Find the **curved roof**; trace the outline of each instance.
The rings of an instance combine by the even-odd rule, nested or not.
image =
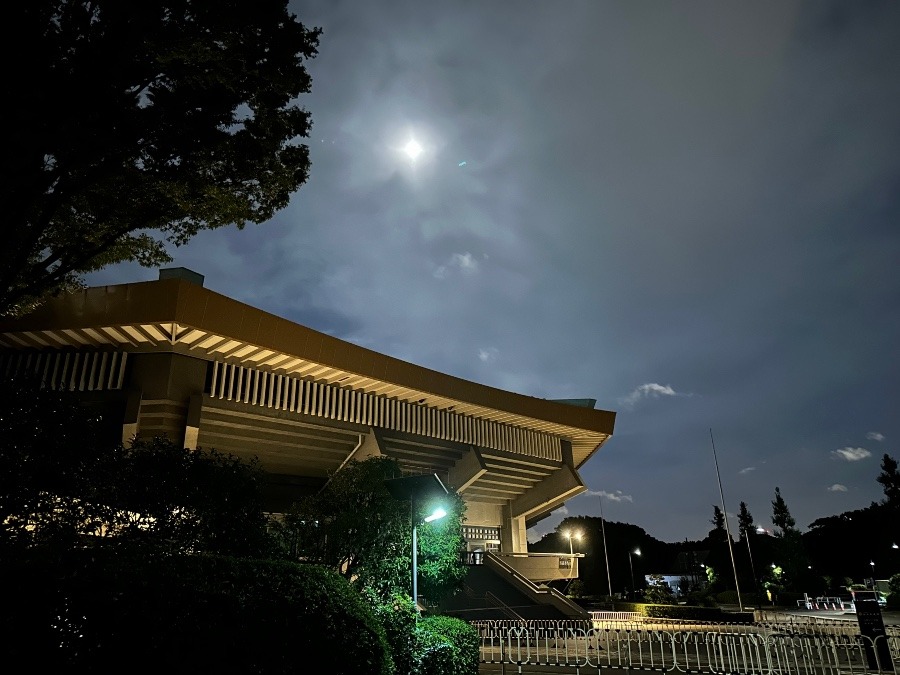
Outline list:
[[[10,348],[121,348],[134,351],[171,351],[287,373],[327,383],[557,435],[572,442],[574,467],[580,467],[613,432],[615,412],[522,395],[469,381],[397,359],[305,327],[182,279],[173,279],[89,288],[51,301],[25,317],[0,320],[0,345]]]

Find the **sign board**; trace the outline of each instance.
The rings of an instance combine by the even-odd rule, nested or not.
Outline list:
[[[876,591],[858,591],[852,591],[857,619],[866,652],[869,668],[873,670],[890,671],[894,669],[890,653],[885,629]]]
[[[571,569],[572,565],[571,559],[567,557],[559,557],[559,569]]]

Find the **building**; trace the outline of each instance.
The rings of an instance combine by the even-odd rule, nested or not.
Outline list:
[[[406,474],[434,473],[463,496],[468,508],[464,531],[469,552],[486,552],[495,564],[503,563],[525,579],[537,583],[577,576],[578,554],[529,555],[525,530],[586,488],[577,472],[612,434],[616,413],[594,409],[594,400],[551,401],[500,390],[413,365],[299,325],[204,288],[202,275],[180,268],[161,270],[158,281],[90,288],[52,301],[25,317],[0,321],[0,372],[7,377],[27,370],[40,376],[47,386],[82,391],[86,401],[105,407],[123,439],[164,434],[188,448],[210,448],[248,458],[257,456],[268,476],[267,505],[273,513],[284,509],[297,496],[316,489],[346,462],[383,454],[394,458]]]

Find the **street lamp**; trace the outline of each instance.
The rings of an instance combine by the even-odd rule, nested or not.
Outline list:
[[[570,551],[570,556],[574,555],[572,541],[573,537],[580,540],[583,534],[579,531],[573,532],[567,530],[562,533],[568,539]]]
[[[397,500],[409,500],[412,526],[412,597],[416,607],[416,613],[419,613],[417,586],[417,524],[416,503],[441,499],[447,495],[448,491],[436,474],[422,474],[386,479],[384,483],[391,495]],[[446,511],[442,508],[436,508],[432,513],[424,518],[424,522],[431,522],[446,515]]]
[[[640,556],[641,552],[639,548],[635,548],[633,552],[631,551],[628,552],[629,558],[629,562],[631,574],[632,592],[632,599],[634,598],[635,590],[635,585],[633,569],[632,554],[633,553],[636,555]]]
[[[563,535],[568,539],[570,551],[569,570],[569,578],[572,578],[574,575],[574,563],[572,559],[574,558],[573,546],[572,541],[573,537],[580,540],[583,534],[579,531],[574,532],[567,530],[563,531]]]

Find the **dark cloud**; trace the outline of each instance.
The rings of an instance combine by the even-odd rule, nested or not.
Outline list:
[[[553,398],[595,397],[599,406],[619,411],[616,434],[582,469],[590,494],[569,501],[568,513],[596,515],[602,495],[628,495],[603,501],[605,517],[637,523],[662,540],[704,536],[719,496],[709,434],[713,428],[728,511],[745,500],[759,523],[768,526],[776,484],[800,524],[878,499],[878,456],[870,432],[897,437],[900,312],[900,234],[900,6],[893,2],[605,3],[476,2],[448,3],[322,1],[293,4],[302,21],[324,28],[307,106],[313,114],[311,178],[282,213],[263,226],[204,234],[176,253],[176,261],[206,274],[208,287],[360,344],[437,370],[534,396]],[[126,267],[97,274],[94,279],[134,280],[154,274]],[[854,461],[835,461],[832,451],[866,447],[873,455]],[[426,149],[414,164],[399,151],[413,135]]]

